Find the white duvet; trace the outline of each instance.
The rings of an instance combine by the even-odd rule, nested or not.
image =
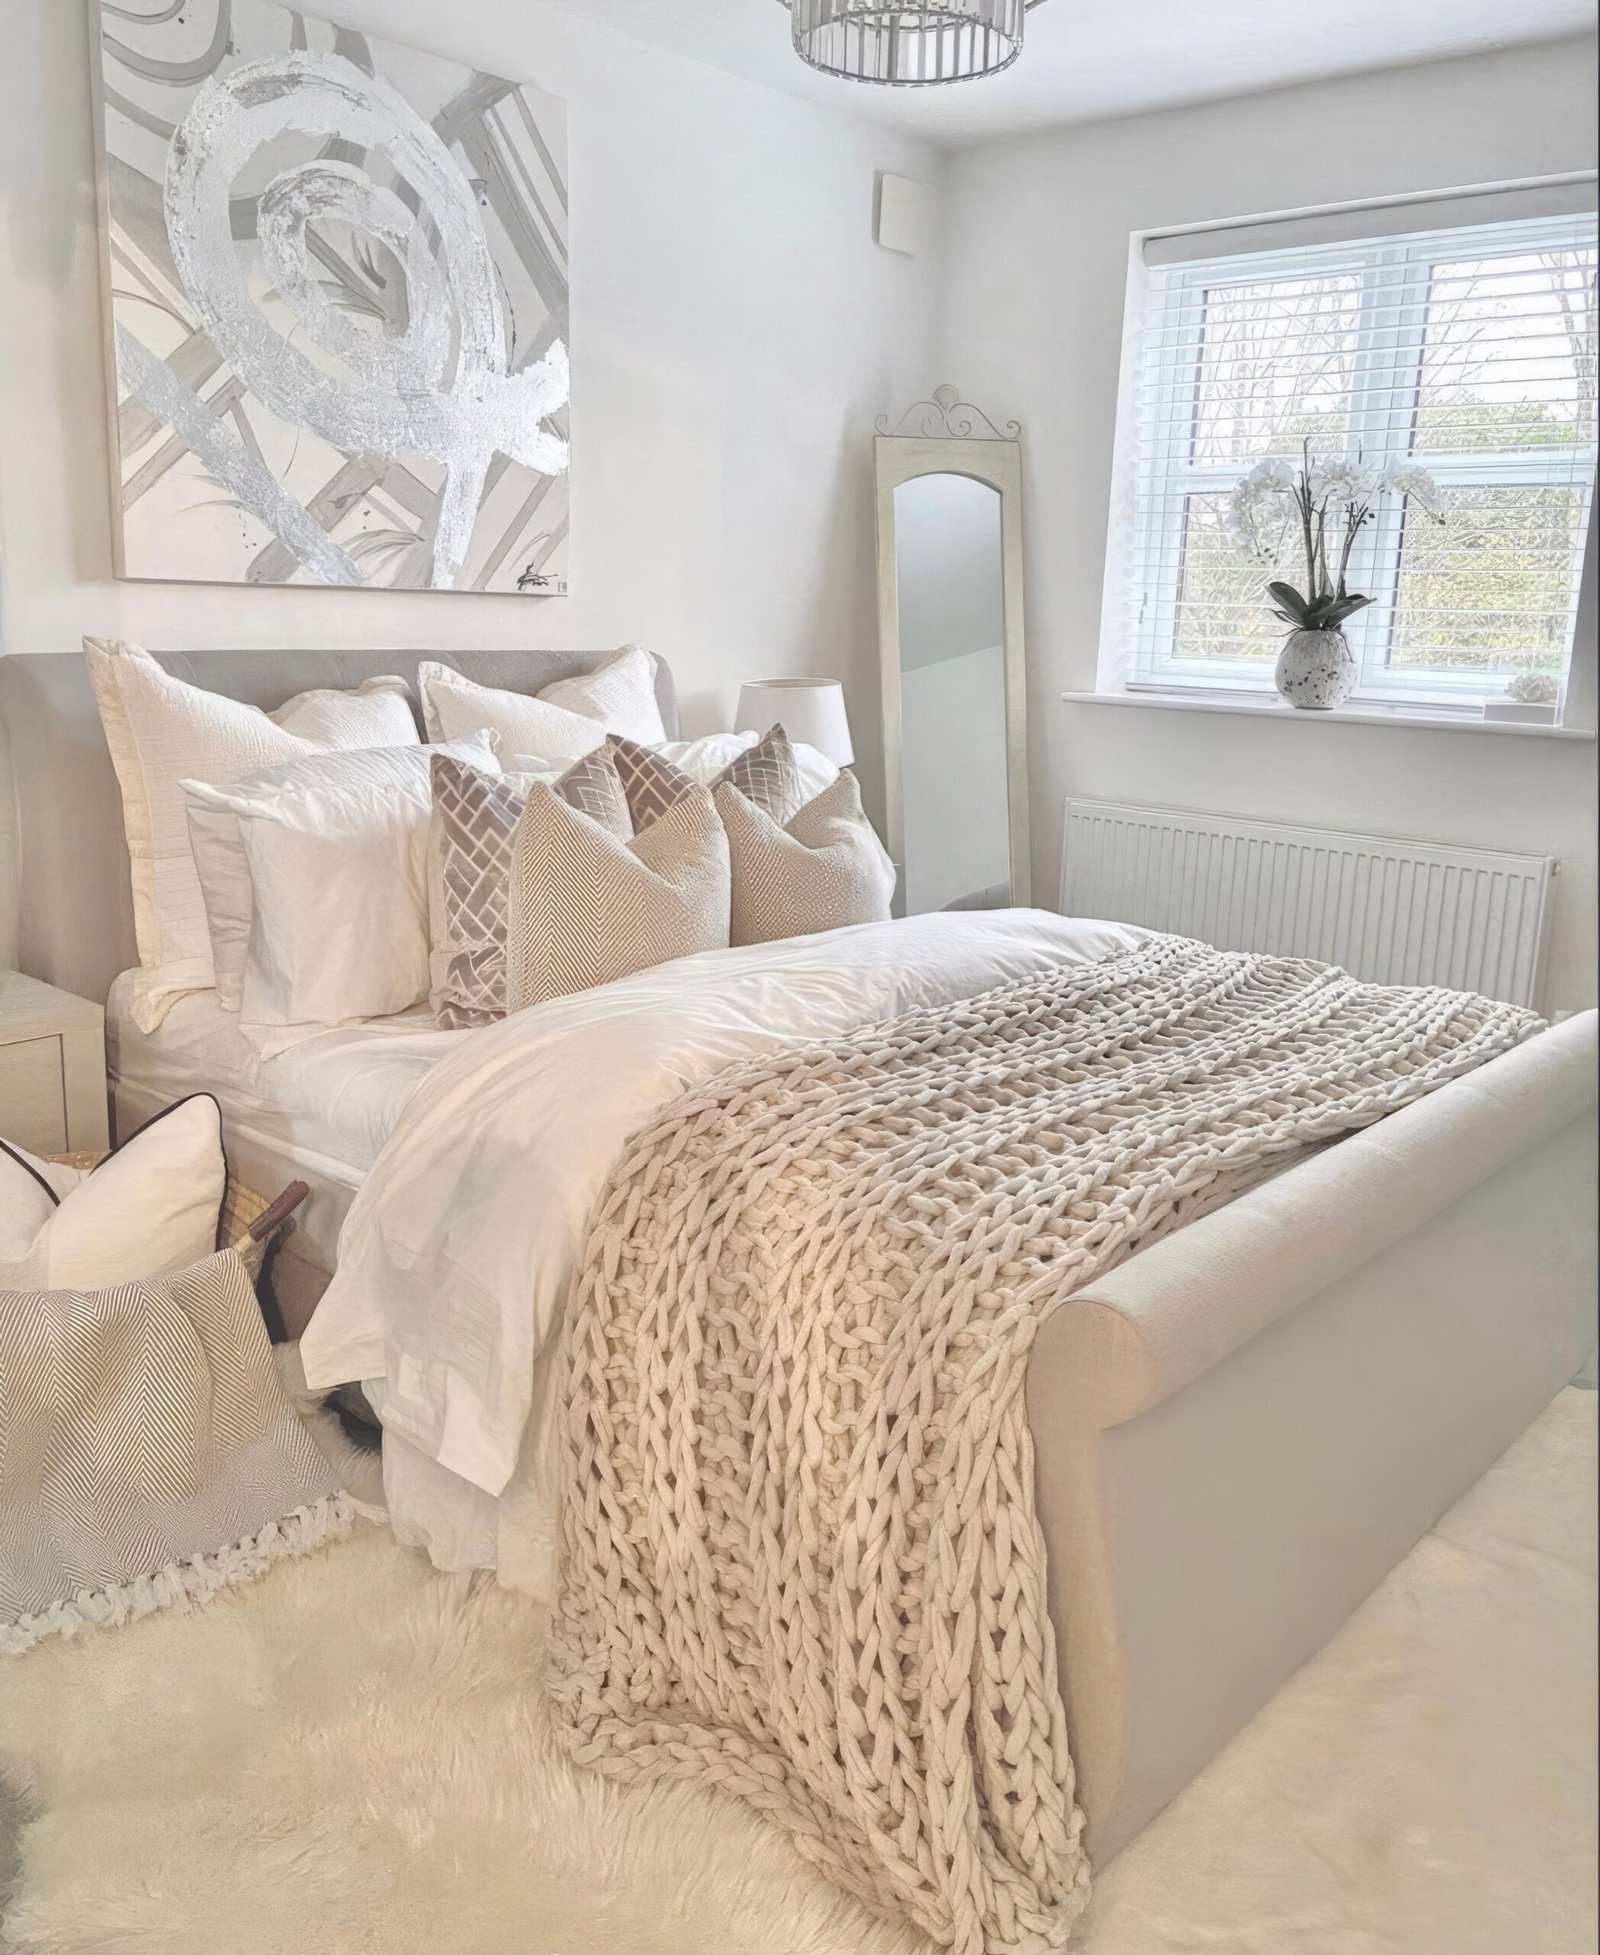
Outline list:
[[[1027,910],[942,913],[758,946],[707,952],[517,1014],[467,1037],[420,1084],[352,1207],[340,1241],[339,1268],[301,1345],[308,1384],[321,1389],[354,1380],[374,1382],[387,1435],[489,1496],[500,1496],[514,1472],[540,1384],[548,1384],[565,1295],[584,1247],[588,1217],[628,1136],[680,1092],[734,1061],[810,1037],[834,1036],[921,1006],[956,1000],[1053,965],[1095,961],[1145,942],[1148,931]]]

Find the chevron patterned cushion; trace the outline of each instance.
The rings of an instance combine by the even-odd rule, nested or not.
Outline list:
[[[514,842],[507,948],[507,984],[511,1011],[622,978],[641,969],[728,943],[730,891],[728,843],[708,789],[693,783],[653,822],[627,842],[579,814],[545,784],[532,785]]]
[[[433,807],[430,834],[430,996],[436,1023],[451,1029],[491,1023],[506,1012],[505,956],[507,907],[514,835],[535,776],[524,774],[493,775],[436,752],[432,760]],[[634,829],[608,742],[547,785],[566,802],[624,843]]]
[[[731,872],[730,942],[737,945],[765,942],[889,918],[896,874],[885,850],[864,815],[855,775],[848,770],[782,827],[727,782],[715,789],[715,805],[727,835]]]

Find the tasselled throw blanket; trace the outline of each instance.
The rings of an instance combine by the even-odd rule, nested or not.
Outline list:
[[[962,1002],[734,1066],[689,1091],[632,1139],[602,1198],[571,1305],[562,1584],[551,1638],[558,1725],[577,1760],[623,1778],[694,1776],[747,1799],[788,1830],[801,1853],[875,1909],[966,1955],[1058,1951],[1089,1890],[1046,1594],[1023,1385],[1031,1346],[1052,1306],[1140,1246],[1232,1198],[1306,1149],[1371,1123],[1514,1045],[1539,1027],[1530,1013],[1466,994],[1366,986],[1331,968],[1160,938],[1134,953],[1019,980]]]
[[[302,1553],[350,1529],[356,1510],[281,1390],[250,1272],[239,1254],[228,1248],[179,1273],[96,1291],[0,1292],[0,1654],[21,1654],[45,1636],[123,1620],[252,1579],[281,1557]]]

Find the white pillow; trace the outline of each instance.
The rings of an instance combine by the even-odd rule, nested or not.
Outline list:
[[[655,745],[667,739],[656,690],[656,661],[654,655],[639,645],[626,645],[609,661],[586,673],[554,683],[540,690],[541,701],[601,722],[608,733],[625,737],[644,745]]]
[[[213,986],[213,964],[204,906],[191,853],[181,781],[188,777],[223,783],[319,751],[419,743],[403,679],[371,679],[353,693],[315,691],[296,697],[272,715],[174,678],[137,645],[85,639],[84,654],[122,796],[140,963],[130,1008],[139,1030],[154,1031],[179,995]]]
[[[431,803],[430,747],[416,746],[311,756],[223,785],[192,780],[182,783],[215,952],[218,998],[251,1026],[329,1025],[392,1015],[418,1002],[428,991],[427,835]],[[499,772],[486,735],[476,734],[447,747],[453,755],[486,772]]]
[[[445,665],[423,662],[417,674],[429,740],[439,743],[485,728],[497,735],[501,751],[531,755],[540,771],[561,771],[599,746],[606,736],[616,733],[650,746],[667,739],[655,690],[655,656],[639,646],[627,646],[595,671],[554,683],[535,697],[479,685]]]
[[[0,1140],[0,1290],[95,1290],[182,1270],[214,1253],[226,1180],[218,1102],[198,1093],[156,1116],[89,1173],[52,1166]]]

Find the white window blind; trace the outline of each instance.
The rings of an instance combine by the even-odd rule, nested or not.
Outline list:
[[[1566,675],[1596,458],[1597,223],[1592,210],[1249,251],[1237,232],[1212,257],[1146,265],[1143,314],[1132,358],[1132,467],[1125,462],[1117,632],[1121,682],[1130,686],[1268,690],[1284,631],[1264,600],[1268,577],[1303,582],[1292,553],[1265,570],[1229,540],[1222,519],[1237,480],[1261,459],[1346,456],[1377,468],[1421,464],[1441,487],[1445,521],[1437,524],[1392,495],[1357,541],[1347,582],[1373,601],[1344,625],[1362,670],[1358,699],[1474,709],[1523,671]]]

